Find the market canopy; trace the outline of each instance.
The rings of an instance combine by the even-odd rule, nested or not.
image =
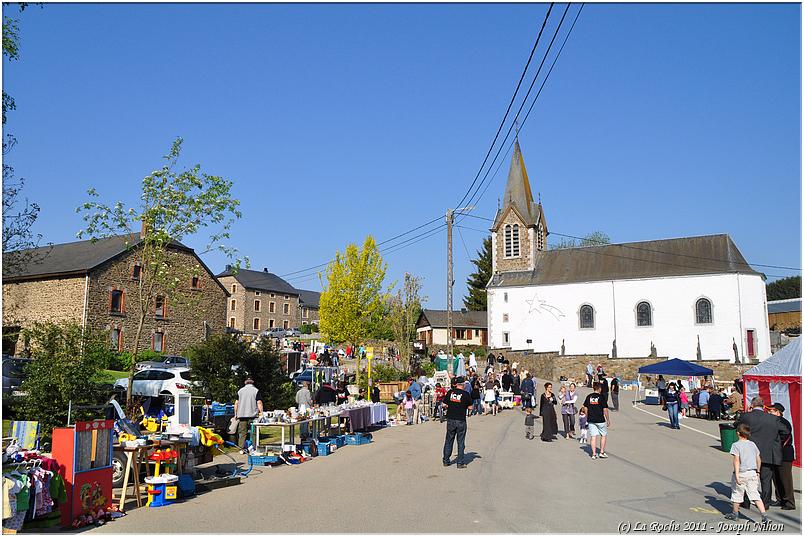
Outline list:
[[[764,361],[745,372],[743,377],[754,377],[758,376],[767,377],[798,377],[800,383],[801,373],[801,337],[790,340],[792,341],[770,357]]]
[[[709,376],[713,375],[713,370],[695,364],[685,360],[675,358],[638,368],[639,374],[668,375],[683,377],[692,376]]]

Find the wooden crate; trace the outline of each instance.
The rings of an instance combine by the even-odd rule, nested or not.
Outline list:
[[[404,389],[407,383],[403,382],[379,382],[378,385],[380,392],[380,400],[384,402],[391,402],[395,399],[393,397],[395,393]]]

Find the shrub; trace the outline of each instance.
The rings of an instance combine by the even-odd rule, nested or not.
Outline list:
[[[309,335],[317,331],[317,327],[315,325],[311,324],[302,324],[302,325],[299,330],[301,334]]]
[[[28,343],[33,360],[27,367],[27,377],[20,389],[27,394],[22,400],[20,410],[23,419],[39,421],[43,436],[49,437],[53,427],[66,425],[69,405],[102,405],[106,395],[95,379],[98,373],[110,362],[113,352],[109,349],[107,335],[83,329],[76,323],[57,324],[53,323],[37,323],[31,328],[23,331],[23,336]],[[85,416],[73,414],[72,421]]]
[[[251,376],[262,394],[265,409],[283,409],[292,406],[295,394],[291,381],[283,372],[280,363],[279,355],[268,338],[260,339],[255,348],[229,335],[216,335],[188,349],[187,356],[191,360],[193,373],[198,385],[191,390],[193,394],[211,398],[216,401],[227,402],[236,400],[238,390],[242,387],[246,377]]]

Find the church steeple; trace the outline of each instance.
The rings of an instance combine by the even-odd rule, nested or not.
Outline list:
[[[518,139],[516,138],[507,180],[502,200],[502,205],[498,209],[492,229],[493,259],[493,271],[498,272],[505,272],[537,269],[537,253],[547,249],[547,226],[540,198],[538,204],[534,199],[532,189]]]
[[[515,206],[521,213],[523,217],[536,216],[531,214],[532,206],[534,202],[531,188],[527,172],[518,139],[515,141],[509,173],[503,197],[503,207],[511,205]]]

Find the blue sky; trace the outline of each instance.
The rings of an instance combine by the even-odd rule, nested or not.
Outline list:
[[[252,267],[283,274],[322,263],[351,241],[360,243],[368,232],[381,241],[436,217],[455,206],[472,181],[493,138],[547,10],[547,4],[485,5],[180,5],[48,4],[42,9],[30,6],[20,17],[21,56],[18,62],[4,61],[3,86],[18,102],[5,128],[20,141],[7,159],[27,181],[26,194],[43,208],[35,229],[48,242],[70,242],[83,223],[73,209],[86,199],[86,187],[95,186],[104,199],[136,202],[141,177],[157,167],[176,135],[184,136],[186,163],[200,162],[206,172],[231,178],[244,215],[234,228],[232,244],[252,259]],[[618,242],[729,232],[749,262],[801,267],[800,5],[587,4],[519,139],[535,193],[540,192],[551,231],[576,236],[600,229]],[[422,277],[429,308],[445,306],[445,232],[387,255],[389,281],[400,280],[406,270]],[[467,258],[479,247],[483,232],[463,228],[455,232],[455,302],[459,305],[472,267]],[[507,175],[508,158],[474,212],[492,218]],[[557,4],[536,57],[539,61],[564,6]],[[320,289],[316,277],[289,280],[300,288]],[[224,257],[209,254],[204,260],[215,270],[223,269]],[[482,231],[488,224],[467,218],[462,224]],[[772,276],[798,273],[780,269],[761,269]],[[188,244],[200,248],[204,240],[189,238]]]

